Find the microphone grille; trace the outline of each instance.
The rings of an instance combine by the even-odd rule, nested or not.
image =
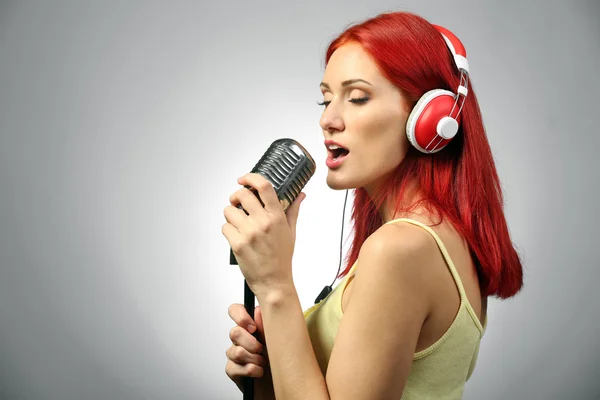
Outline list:
[[[287,138],[283,138],[273,142],[252,170],[251,172],[260,174],[272,183],[279,199],[283,206],[285,211],[297,197],[313,174],[315,173],[316,167],[314,160],[303,146],[295,140]]]

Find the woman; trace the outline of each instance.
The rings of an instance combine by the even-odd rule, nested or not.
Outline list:
[[[241,376],[255,377],[255,398],[311,399],[461,399],[466,380],[472,375],[486,323],[487,297],[492,295],[504,299],[515,295],[522,288],[522,269],[520,259],[511,242],[504,215],[501,189],[474,91],[468,87],[468,65],[461,43],[452,33],[408,12],[385,13],[347,29],[328,46],[326,68],[321,86],[324,109],[320,122],[329,154],[327,185],[336,190],[356,188],[353,215],[355,234],[341,283],[321,302],[302,313],[291,272],[296,223],[303,192],[284,215],[271,184],[258,174],[248,174],[237,181],[256,188],[266,207],[245,187],[233,194],[224,213],[228,222],[222,227],[250,287],[258,298],[254,322],[240,303],[231,306],[228,313],[237,324],[229,335],[233,343],[227,350],[226,374],[241,388]],[[241,203],[249,215],[234,206]],[[258,329],[258,340],[251,335]]]

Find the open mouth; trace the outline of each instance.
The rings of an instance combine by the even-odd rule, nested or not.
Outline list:
[[[329,153],[332,155],[333,159],[336,159],[340,157],[346,156],[349,152],[348,150],[342,148],[338,148],[338,149],[329,150]]]

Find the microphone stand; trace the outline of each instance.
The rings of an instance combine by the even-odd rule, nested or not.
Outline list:
[[[285,138],[274,141],[252,170],[251,173],[258,173],[270,181],[285,212],[317,169],[314,160],[302,145],[293,139]],[[244,307],[254,321],[255,296],[244,279]],[[254,377],[243,377],[243,400],[254,400]],[[248,185],[243,186],[254,192],[263,207],[265,206],[260,197],[257,190]],[[239,265],[232,250],[230,250],[230,265]],[[258,327],[252,335],[259,339]],[[248,215],[240,203],[237,207],[241,209]]]
[[[246,280],[244,278],[244,305],[250,317],[254,320],[255,299],[255,295],[249,287]],[[242,377],[243,385],[243,400],[254,400],[254,378],[250,377]],[[232,250],[230,248],[230,265],[239,265]],[[258,339],[258,327],[252,335]]]

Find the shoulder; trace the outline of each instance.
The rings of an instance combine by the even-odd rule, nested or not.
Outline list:
[[[420,310],[416,307],[411,310],[419,312],[426,318],[433,310],[434,299],[436,295],[431,277],[438,276],[440,251],[434,238],[424,228],[405,222],[383,225],[367,238],[361,247],[358,258],[355,274],[355,288],[359,286],[365,289],[376,287],[378,294],[383,296],[392,293],[395,301],[410,298],[421,305]],[[349,298],[349,307],[351,302],[362,295],[372,296],[372,290],[355,290]]]
[[[402,271],[409,272],[414,266],[418,265],[421,269],[426,268],[435,257],[439,251],[436,243],[433,237],[424,228],[405,222],[383,225],[367,238],[361,247],[359,257],[367,258],[371,259],[376,258],[381,261],[385,261],[382,265],[390,267]]]
[[[364,288],[376,286],[378,294],[392,293],[396,296],[404,298],[410,297],[424,306],[420,311],[426,314],[431,310],[430,306],[432,297],[430,279],[429,279],[439,257],[439,250],[435,241],[431,235],[421,227],[408,223],[394,223],[383,225],[367,238],[360,248],[355,275],[355,286]],[[368,295],[367,291],[355,290],[350,298],[349,303],[353,302],[353,297],[358,297],[362,294]]]

